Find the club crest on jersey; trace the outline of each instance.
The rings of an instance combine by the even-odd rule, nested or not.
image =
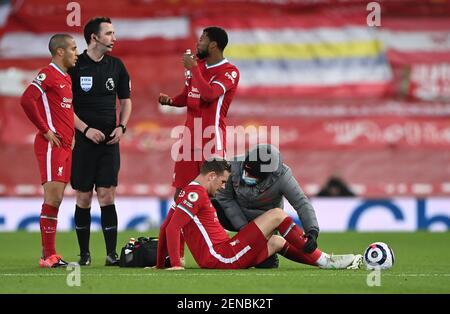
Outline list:
[[[196,202],[197,201],[199,197],[197,193],[196,192],[192,192],[188,194],[188,200],[192,202]]]
[[[110,91],[114,90],[115,85],[114,82],[113,78],[108,78],[108,81],[107,79],[105,86],[106,84],[106,88]]]
[[[81,76],[80,79],[80,87],[81,87],[83,91],[88,92],[90,90],[91,90],[93,83],[93,78],[92,76],[88,77],[84,76]]]

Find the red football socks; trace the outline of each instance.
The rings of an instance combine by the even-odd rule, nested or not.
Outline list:
[[[294,223],[292,217],[289,216],[284,219],[280,225],[279,224],[278,230],[283,238],[296,248],[301,251],[303,251],[303,250],[306,240],[303,236],[304,234],[303,230]]]
[[[45,259],[54,254],[56,254],[55,244],[56,236],[57,220],[58,208],[52,206],[44,203],[42,207],[40,218],[40,223],[41,237],[43,252],[43,258]]]
[[[320,257],[322,253],[319,249],[314,250],[312,253],[306,253],[302,251],[304,250],[299,250],[293,246],[286,242],[282,250],[278,253],[289,259],[293,261],[297,262],[314,266],[317,266],[317,261]]]

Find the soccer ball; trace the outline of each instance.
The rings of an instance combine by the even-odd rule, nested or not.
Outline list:
[[[380,269],[383,270],[391,268],[393,266],[395,259],[393,251],[386,243],[380,242],[375,242],[369,245],[364,254],[364,259],[367,269],[370,270]]]

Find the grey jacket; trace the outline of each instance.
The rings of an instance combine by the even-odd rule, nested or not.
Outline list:
[[[272,208],[283,208],[284,201],[283,196],[285,197],[297,212],[299,218],[306,232],[314,228],[319,233],[319,228],[315,212],[309,200],[300,187],[293,175],[291,170],[287,165],[283,164],[280,153],[275,149],[278,164],[278,168],[267,177],[264,181],[260,182],[255,186],[248,186],[242,182],[243,164],[242,160],[231,161],[231,174],[224,189],[218,191],[215,197],[224,210],[225,214],[235,228],[239,230],[250,221]]]

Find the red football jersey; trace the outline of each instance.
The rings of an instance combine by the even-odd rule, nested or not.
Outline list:
[[[46,123],[49,129],[61,136],[62,145],[66,147],[71,147],[74,134],[74,111],[72,103],[72,82],[70,76],[62,71],[57,65],[51,63],[42,69],[30,85],[36,87],[42,94],[38,101],[38,110],[40,115]]]
[[[202,120],[203,130],[209,127],[215,133],[205,133],[203,144],[204,149],[207,143],[211,141],[214,146],[213,152],[224,157],[223,153],[226,147],[226,117],[231,103],[236,92],[240,77],[238,69],[225,58],[223,61],[215,65],[207,66],[205,62],[200,62],[198,67],[202,72],[203,78],[211,85],[220,86],[223,92],[219,97],[209,101],[201,98],[200,107],[202,114]],[[192,86],[194,89],[196,85],[201,85],[196,76],[193,74]]]
[[[174,97],[173,100],[172,106],[181,107],[187,107],[186,116],[185,127],[184,131],[182,135],[183,139],[182,147],[180,147],[179,153],[182,154],[184,149],[188,153],[187,156],[189,156],[191,151],[195,150],[193,138],[194,132],[194,125],[195,119],[201,119],[201,113],[198,102],[192,103],[193,102],[188,102],[189,86],[190,79],[187,79],[182,93]]]
[[[194,181],[183,189],[179,194],[174,212],[169,213],[160,231],[160,240],[158,250],[158,255],[164,256],[167,251],[171,261],[179,261],[180,230],[182,230],[186,242],[196,261],[200,266],[209,264],[211,256],[215,256],[214,246],[221,243],[227,242],[230,238],[227,233],[218,220],[216,211],[211,202],[207,192],[204,188]],[[177,266],[178,263],[174,262],[171,266]],[[179,212],[184,212],[181,216]]]
[[[227,113],[238,86],[240,75],[238,69],[226,59],[214,65],[207,65],[205,60],[199,60],[198,65],[192,69],[192,77],[186,81],[186,86],[182,94],[174,98],[174,103],[178,103],[182,100],[184,100],[188,109],[188,116],[186,125],[190,130],[192,149],[206,149],[206,154],[220,155],[225,158],[224,154],[226,146],[226,138],[225,134]],[[201,118],[201,131],[194,132],[194,118]]]

